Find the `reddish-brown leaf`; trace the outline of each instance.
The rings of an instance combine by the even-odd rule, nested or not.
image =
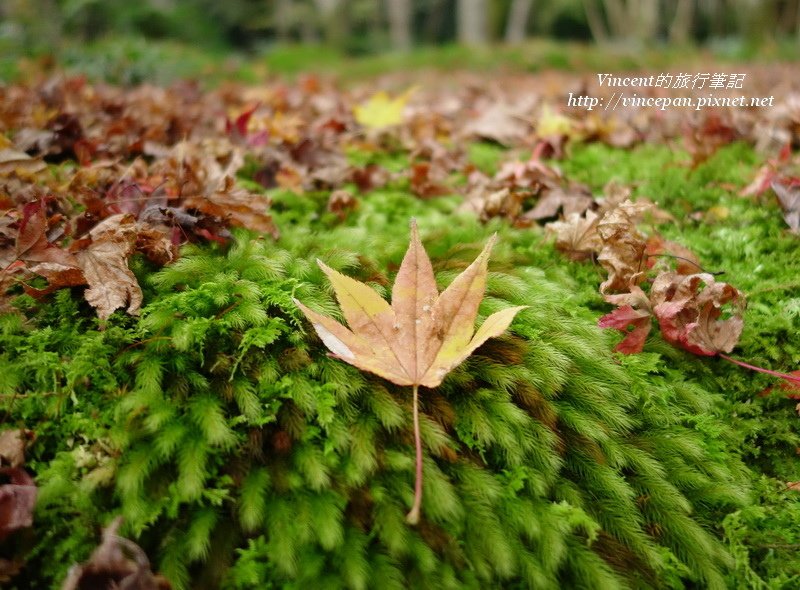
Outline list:
[[[743,326],[744,297],[734,288],[728,284],[715,281],[712,275],[704,273],[685,276],[674,273],[664,273],[656,278],[651,288],[650,295],[654,315],[658,320],[664,339],[695,354],[713,356],[720,352],[730,352],[738,342]]]

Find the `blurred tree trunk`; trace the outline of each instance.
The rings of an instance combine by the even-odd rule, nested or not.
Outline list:
[[[505,41],[508,43],[520,43],[525,39],[526,35],[528,21],[533,2],[533,0],[512,0],[508,16],[505,35]]]
[[[689,40],[693,23],[693,11],[692,0],[678,0],[675,15],[669,33],[669,38],[671,42],[678,43],[685,43]]]
[[[313,0],[319,13],[317,21],[321,25],[326,43],[337,48],[343,48],[347,40],[349,27],[347,5],[347,0]]]
[[[796,7],[795,10],[795,19],[797,22],[797,32],[796,30],[797,38],[797,42],[800,43],[800,2],[798,2]]]
[[[273,16],[273,20],[277,39],[282,43],[286,43],[289,39],[289,34],[291,26],[290,22],[291,0],[276,0]]]
[[[428,15],[424,29],[424,39],[429,43],[436,43],[440,41],[440,34],[443,28],[444,22],[447,15],[447,4],[445,0],[431,0]]]
[[[487,29],[488,31],[488,7],[487,0],[458,0],[457,13],[458,38],[460,42],[466,45],[478,45],[485,44],[488,40]]]
[[[659,25],[659,0],[602,0],[612,38],[620,39],[637,39],[641,41],[647,41],[655,38]],[[585,3],[587,10],[587,17],[590,21],[590,26],[593,30],[597,27],[592,25],[589,10],[591,0]],[[600,20],[599,13],[595,10],[596,20]]]
[[[594,0],[583,0],[583,4],[586,15],[588,25],[592,34],[592,35],[596,42],[605,42],[608,40],[609,34],[605,24]]]
[[[386,0],[387,5],[390,33],[390,37],[393,49],[397,51],[407,51],[411,45],[411,0]]]

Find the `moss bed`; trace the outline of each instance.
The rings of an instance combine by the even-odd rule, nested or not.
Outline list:
[[[800,445],[795,403],[766,376],[746,371],[720,359],[694,356],[667,345],[655,330],[639,356],[612,353],[620,334],[596,328],[597,319],[611,309],[598,292],[601,269],[562,257],[540,228],[515,229],[497,220],[484,225],[458,210],[458,197],[417,200],[401,182],[365,195],[344,221],[326,211],[328,193],[271,192],[279,240],[239,231],[229,245],[185,246],[177,263],[159,270],[142,258],[131,260],[146,301],[139,319],[118,313],[101,323],[81,297],[81,289],[60,290],[42,304],[22,295],[14,303],[21,312],[0,316],[0,414],[4,424],[36,431],[25,463],[40,487],[33,528],[18,542],[27,564],[10,583],[15,588],[58,586],[70,564],[86,559],[112,516],[124,516],[123,533],[136,541],[175,588],[792,588],[800,584],[800,504],[785,482],[800,480],[796,450]],[[636,186],[635,194],[647,196],[679,220],[659,229],[668,239],[679,241],[748,297],[744,333],[734,355],[753,364],[790,372],[800,363],[797,237],[787,233],[778,206],[736,196],[736,190],[750,181],[761,159],[745,144],[731,144],[693,170],[683,164],[689,156],[664,146],[623,150],[598,145],[576,146],[558,166],[596,191],[612,178]],[[411,216],[416,217],[441,289],[470,262],[493,232],[499,232],[480,318],[509,304],[528,305],[505,336],[488,342],[434,390],[421,391],[425,486],[422,523],[414,528],[403,521],[413,496],[414,468],[410,393],[331,358],[292,302],[293,296],[333,315],[339,313],[316,258],[387,293],[406,248]],[[475,143],[469,157],[490,171],[502,154],[501,148]]]

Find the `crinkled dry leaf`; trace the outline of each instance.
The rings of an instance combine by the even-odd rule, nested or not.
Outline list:
[[[551,188],[543,192],[534,208],[522,215],[522,219],[541,220],[556,217],[562,209],[565,217],[575,214],[580,214],[588,210],[594,204],[594,199],[586,187],[579,185],[566,188],[558,187]]]
[[[676,268],[676,272],[683,275],[694,274],[702,270],[699,261],[693,252],[680,244],[665,239],[659,235],[655,234],[647,237],[645,254],[650,258],[660,257],[667,262],[672,261]]]
[[[638,284],[644,277],[642,273],[646,268],[646,259],[645,254],[646,244],[643,236],[636,227],[644,212],[648,211],[653,205],[626,201],[604,215],[597,225],[597,231],[603,243],[598,260],[609,273],[608,279],[601,284],[600,292],[604,294],[610,291],[626,290],[630,284]]]
[[[351,193],[345,190],[336,190],[330,194],[327,205],[327,211],[336,215],[340,220],[344,220],[350,212],[354,211],[358,206],[358,202]]]
[[[88,561],[81,565],[76,565],[70,568],[61,590],[93,590],[97,589],[144,590],[169,590],[170,585],[163,577],[152,574],[149,561],[143,550],[135,543],[116,534],[123,520],[118,517],[104,530],[102,542],[94,551]]]
[[[629,305],[624,305],[599,319],[598,326],[602,328],[613,328],[619,330],[625,334],[625,338],[615,347],[615,351],[630,354],[641,352],[651,328],[651,315],[648,311],[638,310]]]
[[[219,188],[201,196],[188,197],[185,201],[185,207],[222,219],[228,220],[234,225],[246,228],[255,231],[269,234],[277,239],[278,231],[271,217],[267,212],[270,204],[269,199],[236,186],[232,177],[226,176],[221,182]]]
[[[595,212],[588,210],[583,217],[576,213],[569,215],[565,221],[559,221],[548,223],[545,227],[547,231],[556,235],[556,248],[564,252],[573,260],[587,260],[602,249],[602,241],[597,231],[597,224],[600,218]]]
[[[670,272],[659,275],[655,280],[649,293],[654,315],[658,320],[664,339],[695,354],[713,356],[720,352],[729,353],[737,343],[743,328],[744,296],[728,283],[716,282],[712,275],[704,273],[685,276]]]
[[[128,266],[128,260],[135,250],[137,237],[137,224],[131,214],[119,214],[108,218],[91,231],[91,243],[76,255],[89,286],[84,295],[88,303],[97,309],[98,317],[106,320],[115,310],[127,306],[127,312],[132,315],[138,314],[142,301],[142,292],[135,276]]]
[[[33,512],[37,495],[37,489],[33,480],[22,467],[10,467],[8,468],[0,468],[0,476],[8,479],[8,483],[0,485],[0,541],[4,540],[7,536],[17,530],[33,526]]]
[[[441,167],[428,162],[420,162],[412,165],[409,172],[410,178],[410,188],[414,194],[423,199],[438,196],[450,194],[453,191],[445,185],[448,174],[447,170]]]

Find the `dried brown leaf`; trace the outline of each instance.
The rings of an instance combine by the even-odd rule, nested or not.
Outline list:
[[[600,219],[596,212],[589,210],[582,216],[576,213],[571,214],[565,221],[558,221],[549,223],[545,226],[547,231],[556,235],[556,248],[564,252],[573,260],[586,260],[599,253],[602,247],[602,241],[597,231],[597,225]]]
[[[652,205],[626,201],[604,215],[597,225],[597,230],[603,245],[597,260],[609,273],[608,279],[601,284],[600,291],[604,294],[610,291],[626,290],[630,284],[638,284],[644,277],[642,273],[646,268],[645,248],[646,244],[644,237],[636,227],[642,216]]]
[[[0,541],[4,540],[10,534],[17,530],[33,526],[33,512],[37,495],[37,489],[32,479],[22,467],[8,467],[0,469],[0,476],[8,479],[8,483],[0,485]]]
[[[46,163],[40,159],[33,158],[24,152],[18,151],[10,148],[0,149],[0,176],[6,176],[12,173],[22,171],[29,173],[35,173],[46,169]]]
[[[118,588],[128,590],[169,590],[170,585],[163,577],[152,574],[147,556],[139,546],[128,539],[118,536],[117,532],[121,523],[122,518],[117,518],[104,530],[101,544],[95,549],[88,561],[81,565],[76,565],[71,568],[62,586],[62,590],[89,590]]]
[[[800,234],[800,179],[793,179],[793,182],[783,183],[773,179],[771,186],[776,195],[783,210],[784,218],[792,233]]]
[[[115,310],[127,306],[127,313],[137,316],[142,302],[142,292],[135,276],[128,266],[128,260],[135,250],[138,230],[135,220],[131,214],[119,214],[108,218],[91,231],[91,243],[76,255],[89,287],[84,294],[85,300],[97,309],[98,317],[106,320]]]

